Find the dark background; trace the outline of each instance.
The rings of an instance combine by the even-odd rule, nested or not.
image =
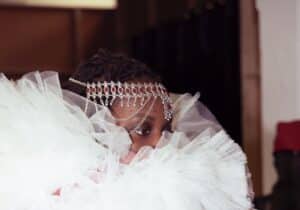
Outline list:
[[[0,69],[10,77],[15,78],[19,77],[25,73],[36,70],[52,70],[59,71],[62,78],[67,78],[81,61],[90,56],[100,47],[127,54],[143,61],[163,76],[165,84],[171,91],[180,93],[189,92],[201,92],[201,99],[209,108],[228,132],[238,143],[242,144],[241,129],[241,112],[239,54],[239,29],[238,0],[232,0],[142,0],[119,0],[117,10],[90,10],[0,6]]]

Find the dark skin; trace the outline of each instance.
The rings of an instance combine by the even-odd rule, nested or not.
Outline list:
[[[121,107],[119,102],[116,102],[113,106],[111,110],[113,115],[116,119],[121,118],[127,118],[133,115],[133,117],[128,120],[123,120],[117,121],[118,125],[126,129],[130,135],[132,142],[131,149],[130,147],[131,152],[137,153],[142,146],[149,146],[155,148],[164,130],[170,130],[171,121],[167,121],[164,117],[164,110],[162,102],[159,98],[155,99],[153,97],[138,113],[137,110],[141,107],[132,105],[128,106],[124,105],[125,106]]]

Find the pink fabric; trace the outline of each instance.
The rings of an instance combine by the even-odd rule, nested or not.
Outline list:
[[[296,121],[292,122],[282,122],[278,124],[277,129],[277,135],[275,141],[275,152],[284,151],[294,151],[296,152],[300,151],[300,121]]]

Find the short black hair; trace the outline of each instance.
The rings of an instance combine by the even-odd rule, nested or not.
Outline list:
[[[71,75],[72,78],[85,83],[88,82],[106,81],[123,82],[141,80],[146,80],[150,82],[161,82],[161,77],[156,73],[151,70],[148,66],[143,63],[132,58],[130,58],[122,54],[116,54],[109,51],[103,49],[99,49],[96,54],[95,54],[84,62],[80,64],[76,71]],[[63,88],[69,90],[78,94],[82,96],[86,97],[86,93],[85,88],[68,81],[63,84]]]

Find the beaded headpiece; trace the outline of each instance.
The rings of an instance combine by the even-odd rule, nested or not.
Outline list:
[[[162,103],[164,107],[164,116],[166,120],[171,120],[172,116],[172,111],[171,100],[167,91],[165,87],[160,83],[150,83],[118,82],[108,81],[100,82],[89,82],[85,83],[72,78],[68,80],[86,88],[86,95],[87,99],[91,100],[100,104],[107,107],[112,105],[116,99],[120,99],[121,108],[125,105],[129,107],[130,105],[137,106],[137,102],[142,107],[148,103],[151,98],[160,98]]]

